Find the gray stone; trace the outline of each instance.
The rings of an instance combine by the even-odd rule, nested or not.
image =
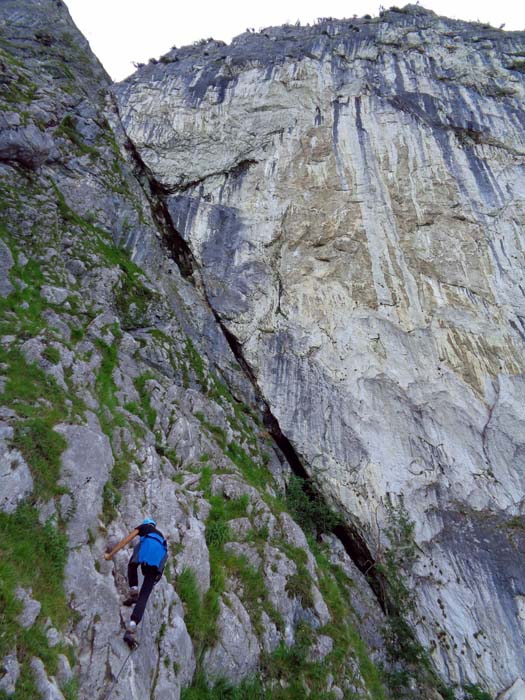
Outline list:
[[[193,646],[184,622],[182,606],[175,593],[172,591],[166,595],[172,602],[166,606],[170,610],[165,632],[159,644],[159,658],[169,659],[169,664],[162,664],[159,669],[159,675],[155,688],[154,700],[170,700],[180,697],[180,690],[191,683],[196,666]]]
[[[21,453],[17,450],[12,450],[7,447],[6,439],[8,440],[12,437],[13,431],[10,427],[0,423],[0,468],[0,510],[7,513],[13,513],[20,503],[32,493],[33,489],[33,480],[30,470]]]
[[[262,634],[262,640],[261,638],[262,647],[265,653],[270,654],[276,649],[281,641],[281,636],[275,624],[264,610],[261,614]]]
[[[32,670],[35,677],[37,687],[40,694],[40,700],[65,700],[63,695],[54,680],[49,678],[47,675],[45,667],[40,658],[33,657],[30,664]]]
[[[301,549],[307,554],[307,570],[316,582],[317,580],[315,560],[310,550],[306,537],[301,529],[289,515],[283,512],[279,516],[279,522],[284,539],[293,546]]]
[[[125,650],[121,646],[120,597],[112,573],[114,569],[113,564],[102,559],[102,547],[97,554],[100,571],[95,567],[95,556],[86,544],[70,550],[65,572],[65,590],[72,609],[76,613],[78,620],[75,626],[73,641],[75,647],[80,679],[89,678],[90,693],[101,693],[107,684],[106,663],[101,664],[97,659],[106,658],[115,677],[125,658]]]
[[[219,640],[215,647],[206,653],[204,659],[204,666],[208,678],[213,680],[226,676],[236,683],[253,674],[258,666],[260,654],[260,648],[252,627],[249,615],[238,597],[233,593],[225,593],[219,604],[219,614],[217,622],[219,633]]]
[[[282,617],[284,622],[284,640],[289,647],[294,643],[294,631],[296,622],[301,618],[301,604],[296,600],[291,598],[287,591],[288,578],[296,573],[296,565],[278,549],[266,543],[264,550],[264,562],[263,566],[264,578],[269,600]]]
[[[326,603],[324,600],[320,591],[316,585],[312,583],[311,590],[313,602],[313,606],[317,619],[313,624],[313,626],[322,626],[326,624],[332,619]]]
[[[0,297],[6,297],[12,292],[14,288],[9,278],[9,272],[14,264],[14,260],[11,251],[4,241],[0,240]]]
[[[58,513],[55,501],[54,499],[50,499],[46,501],[38,503],[38,519],[41,525],[45,525],[49,521],[56,521]]]
[[[0,129],[6,129],[19,127],[21,125],[21,121],[20,114],[16,112],[3,111],[0,115]]]
[[[52,309],[46,309],[42,314],[46,321],[49,327],[52,328],[60,334],[65,341],[70,342],[71,338],[71,330],[68,324]]]
[[[309,661],[318,662],[324,660],[327,655],[333,650],[334,640],[330,637],[326,635],[317,635],[316,639],[309,649],[308,654]]]
[[[225,550],[237,556],[245,559],[250,566],[257,570],[260,570],[262,565],[262,559],[255,546],[242,542],[229,542],[224,545]]]
[[[241,517],[228,521],[228,526],[230,530],[235,536],[235,538],[242,541],[253,528],[250,520],[245,517]]]
[[[328,499],[353,526],[354,544],[374,568],[388,546],[389,503],[405,508],[414,523],[420,561],[403,574],[417,597],[417,633],[424,645],[441,640],[432,653],[436,667],[446,682],[473,681],[499,695],[522,681],[525,607],[517,582],[524,578],[522,521],[524,496],[523,229],[524,80],[514,62],[525,49],[522,36],[439,18],[419,8],[388,11],[378,20],[324,21],[313,27],[282,27],[240,36],[228,47],[215,41],[170,52],[168,61],[148,66],[114,89],[118,104],[102,91],[108,82],[68,17],[64,4],[46,0],[3,0],[0,22],[14,42],[8,46],[38,88],[23,110],[0,115],[10,163],[36,169],[29,183],[12,165],[0,167],[13,194],[23,185],[23,195],[2,213],[18,245],[42,267],[49,303],[63,303],[44,319],[67,340],[69,299],[79,328],[97,316],[69,356],[62,345],[56,380],[107,418],[114,456],[129,461],[130,472],[111,522],[99,520],[102,487],[114,462],[93,415],[80,436],[71,425],[62,481],[70,492],[38,506],[41,523],[59,508],[71,538],[65,585],[72,616],[67,637],[76,647],[82,697],[102,696],[128,656],[121,640],[128,551],[121,551],[111,563],[101,559],[107,540],[118,541],[146,515],[154,514],[171,543],[170,577],[193,565],[203,592],[210,583],[204,523],[211,512],[200,464],[213,472],[212,493],[227,500],[248,495],[247,517],[231,523],[232,539],[244,538],[249,523],[270,538],[264,550],[262,579],[285,624],[282,636],[265,613],[256,638],[240,585],[230,576],[222,602],[219,645],[209,652],[213,673],[237,678],[257,667],[257,644],[270,653],[282,639],[292,645],[299,623],[318,629],[330,616],[315,581],[319,573],[301,530],[271,499],[285,485],[290,470],[270,454],[270,484],[258,492],[205,424],[218,426],[265,470],[268,435],[238,409],[243,401],[257,413],[271,412],[296,455]],[[138,632],[149,641],[131,659],[115,690],[115,698],[177,699],[194,674],[195,660],[180,601],[166,577],[155,588]],[[385,660],[381,613],[368,585],[337,540],[328,537],[329,559],[354,581],[348,592],[358,628],[374,660]],[[306,608],[286,588],[297,569],[280,537],[306,552],[314,608]],[[52,79],[42,67],[42,46],[55,45],[76,80]],[[356,661],[349,657],[339,683],[345,696],[368,694]],[[54,133],[60,152],[50,153],[43,171],[31,119]],[[67,113],[78,138],[98,149],[98,159],[85,154],[56,126]],[[132,312],[142,284],[159,298],[138,322]],[[152,432],[135,379],[146,374],[149,400],[157,415]],[[225,547],[258,563],[261,550],[235,540]],[[152,191],[132,175],[145,164],[159,187]],[[235,403],[213,391],[212,373],[230,386]],[[23,344],[38,362],[45,344],[38,337]],[[110,411],[96,402],[106,388],[119,406]],[[16,79],[15,62],[5,61],[6,85]],[[171,217],[161,228],[152,218],[150,207]],[[21,417],[4,407],[1,415],[13,424]],[[9,341],[16,349],[27,337],[24,330]],[[71,214],[49,187],[53,180]],[[243,374],[228,342],[249,370]],[[189,357],[187,338],[201,358]],[[103,385],[109,358],[112,382]],[[121,250],[144,271],[129,267]],[[425,698],[413,681],[411,695]],[[43,678],[44,695],[55,681]],[[95,225],[78,225],[76,216]]]
[[[54,647],[62,641],[61,635],[56,628],[52,627],[46,631],[46,637],[48,641],[48,645],[51,647]]]
[[[16,685],[20,672],[20,665],[17,659],[16,653],[12,653],[5,656],[0,663],[0,691],[4,692],[9,696],[14,694]]]
[[[91,427],[60,424],[56,429],[66,439],[68,447],[61,457],[62,466],[61,471],[60,484],[68,489],[72,500],[71,514],[68,523],[68,532],[71,546],[77,546],[88,542],[88,530],[97,530],[98,516],[102,509],[102,494],[104,486],[109,477],[113,464],[113,457],[108,438],[97,425],[92,423]]]
[[[48,302],[56,305],[60,305],[64,303],[67,299],[70,293],[67,289],[60,287],[53,286],[47,285],[43,285],[41,289],[41,294],[44,299]]]
[[[82,260],[74,259],[70,260],[66,263],[66,268],[76,277],[80,278],[84,276],[86,272],[86,265]]]
[[[32,598],[31,589],[28,590],[18,587],[16,591],[16,596],[23,604],[23,611],[18,615],[17,620],[20,625],[25,629],[32,627],[40,613],[41,607],[41,603],[38,601]]]
[[[57,660],[57,673],[56,675],[59,686],[61,687],[65,684],[70,681],[74,678],[74,673],[70,665],[68,658],[63,654],[59,654]]]
[[[330,549],[329,559],[332,564],[339,567],[348,579],[348,584],[352,592],[351,597],[351,604],[356,613],[356,625],[361,637],[366,641],[370,650],[372,659],[376,662],[384,662],[385,658],[383,653],[384,643],[382,631],[385,625],[385,618],[377,599],[361,572],[350,558],[341,542],[334,535],[323,535],[322,540]]]
[[[512,686],[507,689],[500,695],[498,700],[525,700],[525,682],[523,678],[519,677],[515,681]]]
[[[56,156],[57,154],[54,142],[52,138],[49,134],[41,132],[35,124],[27,124],[29,125],[15,128],[0,130],[0,160],[7,162],[15,162],[25,167],[33,169],[37,169],[42,166],[45,162]]]
[[[205,527],[201,521],[193,517],[189,517],[186,528],[181,532],[181,540],[183,548],[176,560],[176,571],[178,575],[186,568],[192,569],[196,577],[200,592],[203,594],[209,589],[210,583],[210,569],[208,549],[206,545],[205,534]]]

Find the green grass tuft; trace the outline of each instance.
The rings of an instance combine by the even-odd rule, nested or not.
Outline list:
[[[54,365],[59,364],[61,359],[60,355],[60,351],[56,347],[52,346],[48,346],[42,351],[42,356]]]
[[[113,468],[110,477],[104,486],[103,493],[103,514],[105,522],[109,522],[117,516],[117,508],[121,500],[121,496],[120,489],[126,482],[129,476],[131,455],[126,451],[122,455],[115,460]]]
[[[60,474],[60,458],[67,445],[66,440],[53,429],[56,424],[71,419],[71,411],[66,404],[66,393],[53,378],[45,374],[36,364],[28,363],[22,353],[17,349],[7,350],[0,348],[0,360],[5,366],[6,383],[0,397],[0,402],[15,411],[19,417],[15,427],[12,445],[21,452],[30,467],[35,483],[35,491],[42,499],[64,492],[57,484]],[[83,408],[78,399],[73,401],[73,409],[81,414]]]
[[[69,140],[74,145],[76,150],[79,155],[89,155],[95,159],[99,157],[99,151],[95,148],[86,144],[81,135],[77,129],[77,119],[71,114],[65,115],[55,132],[55,135],[63,136]]]
[[[53,378],[45,374],[36,364],[28,363],[23,354],[17,349],[7,350],[0,348],[0,362],[8,366],[4,373],[7,379],[3,392],[0,396],[0,402],[16,411],[19,416],[27,418],[35,417],[41,417],[44,411],[47,415],[48,419],[57,421],[67,417],[68,412],[65,401],[66,397],[64,391]]]
[[[287,487],[286,500],[287,507],[292,516],[305,532],[314,535],[326,532],[330,532],[340,523],[340,517],[330,508],[321,494],[311,488],[306,481],[292,474]]]
[[[32,505],[22,505],[12,514],[0,513],[0,551],[2,562],[0,569],[0,626],[2,630],[0,637],[0,659],[16,646],[20,657],[26,648],[42,658],[48,643],[41,640],[38,631],[21,631],[16,622],[16,616],[21,608],[20,602],[15,599],[14,593],[17,586],[32,587],[33,596],[42,603],[41,619],[49,617],[57,627],[62,627],[68,621],[70,612],[67,605],[63,588],[64,568],[68,555],[67,538],[51,521],[42,526],[38,519],[38,511]]]
[[[462,687],[465,692],[465,700],[493,700],[492,696],[477,685],[466,685]]]
[[[262,683],[258,677],[244,680],[237,686],[224,679],[218,679],[211,687],[207,682],[205,674],[201,671],[196,674],[194,681],[191,687],[183,689],[181,695],[181,700],[270,700],[270,696],[265,693]]]
[[[146,385],[147,381],[153,378],[152,373],[145,373],[134,380],[134,385],[139,395],[141,403],[140,405],[142,412],[142,416],[148,427],[152,430],[154,429],[157,416],[156,410],[152,407],[149,393]]]
[[[62,452],[67,448],[67,443],[64,437],[55,431],[49,419],[37,418],[31,418],[16,424],[12,445],[19,450],[30,467],[34,479],[35,493],[42,498],[52,495],[64,494],[64,489],[57,485],[60,474]]]
[[[123,272],[120,278],[119,285],[115,290],[115,302],[123,329],[129,330],[141,327],[147,324],[147,315],[149,307],[158,297],[157,293],[153,291],[149,288],[141,281],[142,273],[138,274],[138,268],[132,267],[128,264],[124,267],[121,260],[120,265]]]

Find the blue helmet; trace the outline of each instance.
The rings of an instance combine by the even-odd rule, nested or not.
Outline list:
[[[147,518],[143,520],[143,524],[151,524],[154,526],[156,526],[156,521],[150,518]]]

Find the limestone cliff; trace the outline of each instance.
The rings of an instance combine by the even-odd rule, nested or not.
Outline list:
[[[167,54],[159,65],[145,67],[116,89],[124,127],[163,190],[172,220],[200,265],[208,300],[239,343],[260,391],[312,477],[359,528],[374,558],[381,559],[387,504],[404,505],[414,523],[420,557],[412,572],[418,600],[418,634],[443,674],[455,681],[481,679],[496,691],[510,685],[524,673],[522,599],[525,572],[519,552],[524,492],[524,201],[524,35],[442,19],[415,6],[371,20],[323,21],[314,27],[289,27],[240,36],[228,48],[212,43]]]
[[[0,362],[1,530],[6,559],[3,575],[0,696],[69,698],[112,694],[112,698],[333,698],[525,698],[524,432],[525,424],[524,135],[525,35],[440,18],[415,5],[370,19],[322,20],[312,27],[287,26],[239,36],[230,46],[212,40],[171,52],[113,87],[59,0],[12,0],[0,5],[0,58],[3,68],[0,122]],[[126,553],[114,565],[101,560],[106,544],[135,526],[145,513],[154,515],[171,542],[168,574],[157,587],[141,629],[142,646],[115,683],[127,655],[121,641]]]

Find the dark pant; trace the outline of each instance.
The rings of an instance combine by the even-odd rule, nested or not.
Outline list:
[[[137,602],[136,602],[131,616],[131,620],[138,624],[142,619],[147,601],[157,580],[158,572],[157,568],[142,564],[141,567],[144,578]],[[128,564],[128,582],[130,587],[138,587],[138,568],[139,564],[135,561],[135,552]]]

